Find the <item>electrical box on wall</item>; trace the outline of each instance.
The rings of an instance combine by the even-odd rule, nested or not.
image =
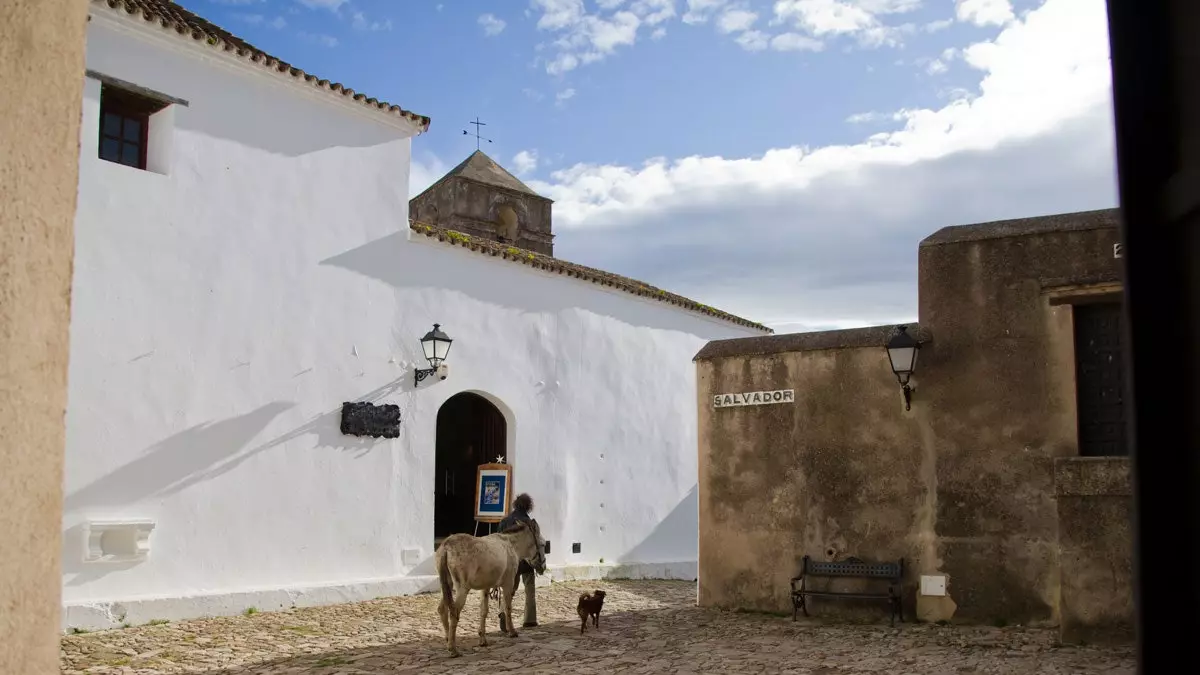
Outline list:
[[[946,576],[942,575],[922,575],[920,578],[920,594],[924,596],[941,597],[946,596],[947,590]]]
[[[572,553],[573,553],[577,554],[581,552],[581,543],[577,542],[573,542],[575,543],[572,543]]]

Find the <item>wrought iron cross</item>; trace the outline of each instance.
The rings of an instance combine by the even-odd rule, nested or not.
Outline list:
[[[480,135],[481,127],[487,124],[480,121],[478,115],[474,121],[468,123],[476,126],[476,132],[473,134],[477,141],[477,150],[480,150],[480,141],[486,141],[491,144],[493,140],[485,138]],[[463,130],[463,135],[472,135],[467,130]]]

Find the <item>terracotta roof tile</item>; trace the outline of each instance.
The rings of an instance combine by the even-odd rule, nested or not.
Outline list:
[[[163,29],[175,33],[181,37],[237,56],[245,60],[281,74],[289,75],[296,80],[351,99],[369,108],[409,120],[418,124],[423,132],[429,129],[430,118],[403,109],[399,106],[372,98],[340,84],[321,79],[289,64],[257,48],[216,25],[168,0],[89,0],[93,6],[100,6],[135,17],[140,17],[149,23],[157,23]]]
[[[774,331],[759,323],[745,319],[633,279],[492,241],[477,238],[452,230],[417,222],[410,222],[410,227],[413,231],[446,243],[462,246],[483,255],[496,256],[520,264],[613,288],[638,296],[664,302],[733,323],[770,333]]]

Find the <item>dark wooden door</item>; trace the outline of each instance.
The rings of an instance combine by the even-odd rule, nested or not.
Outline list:
[[[1127,454],[1125,430],[1124,385],[1124,371],[1121,350],[1121,305],[1116,303],[1078,305],[1074,308],[1077,405],[1079,451],[1082,456],[1122,456]]]
[[[506,455],[506,423],[503,415],[487,398],[471,393],[460,393],[447,400],[440,409],[437,417],[435,505],[435,539],[440,539],[453,533],[471,533],[475,531],[475,485],[478,465],[495,461],[498,457]]]

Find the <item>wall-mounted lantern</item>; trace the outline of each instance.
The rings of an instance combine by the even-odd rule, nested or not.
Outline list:
[[[914,371],[920,347],[920,342],[907,333],[907,326],[901,325],[896,328],[895,333],[888,342],[886,347],[892,370],[900,383],[904,396],[906,411],[911,410],[911,395],[912,389],[909,384],[909,379]]]
[[[440,330],[440,324],[434,324],[433,329],[420,340],[424,355],[431,367],[427,369],[416,369],[414,386],[427,377],[436,373],[444,380],[446,376],[444,363],[453,340]]]

